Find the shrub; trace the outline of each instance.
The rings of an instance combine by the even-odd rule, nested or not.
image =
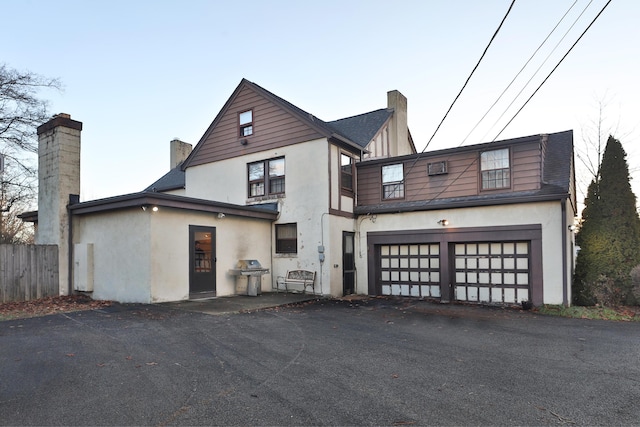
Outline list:
[[[638,265],[631,270],[631,295],[635,301],[634,300],[635,305],[640,305],[640,265]]]
[[[596,282],[589,284],[589,287],[596,303],[602,306],[613,307],[624,305],[627,299],[627,292],[625,292],[624,287],[615,280],[604,275],[600,275],[596,281]]]

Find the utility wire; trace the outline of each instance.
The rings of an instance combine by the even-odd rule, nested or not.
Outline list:
[[[485,48],[481,56],[460,90],[447,111],[430,138],[422,151],[423,154],[430,144],[443,123],[456,102],[460,96],[478,67],[498,33],[501,29],[505,21],[508,16],[514,5],[516,0],[513,0],[501,22],[498,27],[495,31],[487,46]]]
[[[533,97],[546,82],[573,49],[581,39],[601,15],[611,2],[613,0],[609,0],[603,7],[600,11],[583,32],[556,65],[538,87],[531,95],[527,100],[522,106],[502,129],[494,138],[492,141],[495,141],[500,135],[511,123],[518,115],[524,108]]]
[[[462,146],[473,132],[475,131],[480,124],[487,116],[501,99],[537,54],[546,43],[576,4],[579,0],[575,0],[573,3],[546,37],[533,53],[507,86],[505,88],[495,101],[473,127],[459,145]]]
[[[539,66],[526,83],[516,95],[513,99],[483,136],[482,139],[484,141],[487,136],[500,121],[509,110],[524,91],[538,74],[539,72],[560,45],[565,39],[569,33],[574,27],[589,7],[592,4],[593,0],[591,0],[584,8],[580,14],[576,18],[573,23],[566,31],[562,38],[558,41],[554,47],[544,60]],[[498,137],[496,136],[493,141]]]
[[[409,168],[403,175],[404,177],[403,182],[417,163],[421,156],[426,150],[430,144],[456,102],[461,95],[465,88],[486,54],[489,48],[504,24],[514,5],[516,0],[512,0],[512,1],[507,11],[483,52],[467,79],[440,122],[434,132],[421,152],[415,159]]]
[[[611,2],[611,0],[609,0],[600,11],[579,37],[554,68],[531,96],[514,116],[493,140],[494,142],[498,137],[515,118],[517,115],[526,105],[549,78],[551,75],[559,66],[577,44],[584,35],[590,28],[604,11]],[[466,172],[476,161],[476,159],[468,164],[462,173],[461,173],[447,185],[439,191],[437,195],[430,199],[434,200],[442,194]],[[420,156],[418,156],[409,170],[414,167]]]

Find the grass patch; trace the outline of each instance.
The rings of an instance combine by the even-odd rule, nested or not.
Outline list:
[[[559,305],[545,305],[536,309],[540,314],[574,318],[619,321],[640,321],[640,313],[635,309],[627,307],[615,307],[617,308],[598,306],[591,307],[573,306],[567,307]]]

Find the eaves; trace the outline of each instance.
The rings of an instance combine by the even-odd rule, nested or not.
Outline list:
[[[221,213],[226,215],[275,221],[278,215],[277,211],[264,208],[231,204],[195,198],[158,193],[141,192],[69,205],[69,209],[72,215],[77,216],[106,212],[139,207],[145,207],[172,208],[198,212]]]
[[[515,196],[511,195],[507,198],[472,198],[450,199],[435,200],[411,202],[399,202],[395,203],[359,206],[355,208],[355,215],[395,213],[400,213],[424,211],[454,209],[506,205],[533,203],[552,201],[560,201],[570,197],[569,193],[557,194],[537,194],[531,194]]]

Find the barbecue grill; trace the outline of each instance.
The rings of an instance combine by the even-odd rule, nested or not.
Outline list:
[[[252,259],[242,259],[237,262],[235,269],[228,270],[230,274],[236,277],[236,294],[254,296],[261,294],[261,276],[269,273],[269,268],[263,268],[258,260]]]

